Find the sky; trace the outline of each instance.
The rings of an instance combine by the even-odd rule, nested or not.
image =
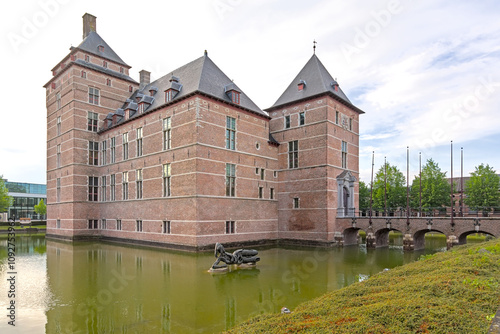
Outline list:
[[[451,141],[453,141],[453,168],[455,177],[460,175],[460,155],[463,146],[465,176],[481,163],[488,164],[500,173],[500,19],[500,2],[493,0],[470,1],[458,0],[411,0],[365,1],[316,0],[302,1],[267,0],[119,1],[24,0],[11,2],[0,12],[2,79],[0,83],[4,98],[0,121],[0,174],[9,181],[39,183],[46,182],[46,114],[44,85],[51,77],[51,69],[82,40],[82,15],[88,13],[97,16],[97,32],[131,68],[131,76],[138,81],[141,69],[151,71],[152,81],[201,56],[206,49],[210,57],[261,109],[270,108],[313,54],[313,40],[317,41],[316,54],[352,102],[366,113],[360,116],[360,180],[370,182],[373,151],[375,172],[386,160],[406,174],[407,146],[410,153],[410,181],[419,169],[419,152],[423,163],[431,157],[449,177],[451,166]]]

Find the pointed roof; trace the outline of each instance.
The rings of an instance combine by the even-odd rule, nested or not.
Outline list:
[[[268,111],[272,110],[285,105],[320,95],[327,94],[353,108],[360,113],[364,113],[363,111],[353,105],[339,86],[337,82],[330,74],[315,54],[313,55],[284,92]],[[301,83],[305,86],[299,91],[298,86]]]
[[[83,41],[75,48],[101,57],[130,68],[113,50],[99,35],[96,31],[91,31]],[[99,46],[104,47],[100,49]],[[75,49],[73,46],[71,50]]]
[[[181,67],[146,85],[141,91],[145,95],[153,87],[157,88],[159,92],[163,92],[173,87],[172,77],[179,81],[175,82],[178,92],[172,102],[197,92],[205,94],[220,100],[233,103],[226,93],[226,87],[229,86],[234,88],[241,93],[240,102],[237,106],[241,107],[255,113],[268,117],[268,114],[260,109],[226,74],[222,72],[216,64],[206,55],[201,57]],[[154,100],[150,108],[151,109],[158,107],[166,103],[163,96]]]

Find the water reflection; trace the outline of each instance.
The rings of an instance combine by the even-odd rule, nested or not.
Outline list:
[[[278,313],[283,306],[293,309],[299,304],[333,290],[338,289],[380,272],[385,268],[392,268],[414,260],[422,254],[433,250],[405,253],[394,239],[390,248],[371,250],[361,247],[329,248],[303,248],[291,247],[259,249],[261,260],[257,266],[220,273],[209,273],[208,269],[213,262],[213,253],[185,253],[101,243],[69,243],[54,241],[46,241],[42,238],[19,239],[19,261],[25,264],[22,270],[23,276],[32,276],[35,281],[29,289],[36,292],[30,298],[24,293],[22,307],[25,311],[19,315],[19,324],[27,327],[26,313],[32,312],[28,319],[37,326],[33,333],[145,333],[213,333],[228,329],[254,315],[265,313]],[[5,247],[1,247],[0,258],[2,262],[2,282],[5,278]],[[430,246],[434,249],[445,247],[445,239],[440,238]],[[0,331],[4,332],[4,324],[0,324]]]

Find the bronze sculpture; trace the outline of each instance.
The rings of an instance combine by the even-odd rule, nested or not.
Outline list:
[[[241,264],[255,264],[261,259],[257,256],[258,252],[255,250],[238,249],[231,254],[231,253],[226,252],[222,244],[216,242],[215,249],[215,254],[214,254],[217,259],[212,266],[211,269],[220,269],[225,268],[229,265],[234,264],[240,265]],[[220,265],[218,264],[222,261],[224,264]]]

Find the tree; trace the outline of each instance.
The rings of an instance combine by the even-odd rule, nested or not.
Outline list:
[[[385,211],[385,197],[387,200],[387,206],[388,212],[393,212],[399,208],[406,207],[406,193],[405,178],[403,174],[396,166],[392,166],[387,162],[383,165],[382,165],[376,174],[373,186],[373,209],[381,211]]]
[[[469,180],[466,184],[465,191],[466,195],[465,202],[472,210],[481,210],[485,213],[495,207],[500,206],[500,178],[493,169],[493,168],[488,165],[481,164],[475,168],[475,171],[471,173],[471,176]]]
[[[451,187],[446,178],[446,172],[442,172],[438,164],[431,159],[429,159],[423,167],[421,175],[422,181],[422,209],[426,211],[446,206],[450,206],[450,199]],[[420,176],[416,176],[412,183],[411,190],[411,204],[412,208],[419,208],[420,200]]]
[[[0,212],[4,212],[12,205],[13,201],[13,197],[8,195],[8,190],[5,185],[3,178],[0,175]]]
[[[363,181],[359,181],[359,210],[361,211],[365,211],[369,210],[370,204],[370,189]]]
[[[41,199],[38,204],[34,206],[34,210],[37,214],[41,215],[45,215],[46,213],[46,206],[43,199]]]

